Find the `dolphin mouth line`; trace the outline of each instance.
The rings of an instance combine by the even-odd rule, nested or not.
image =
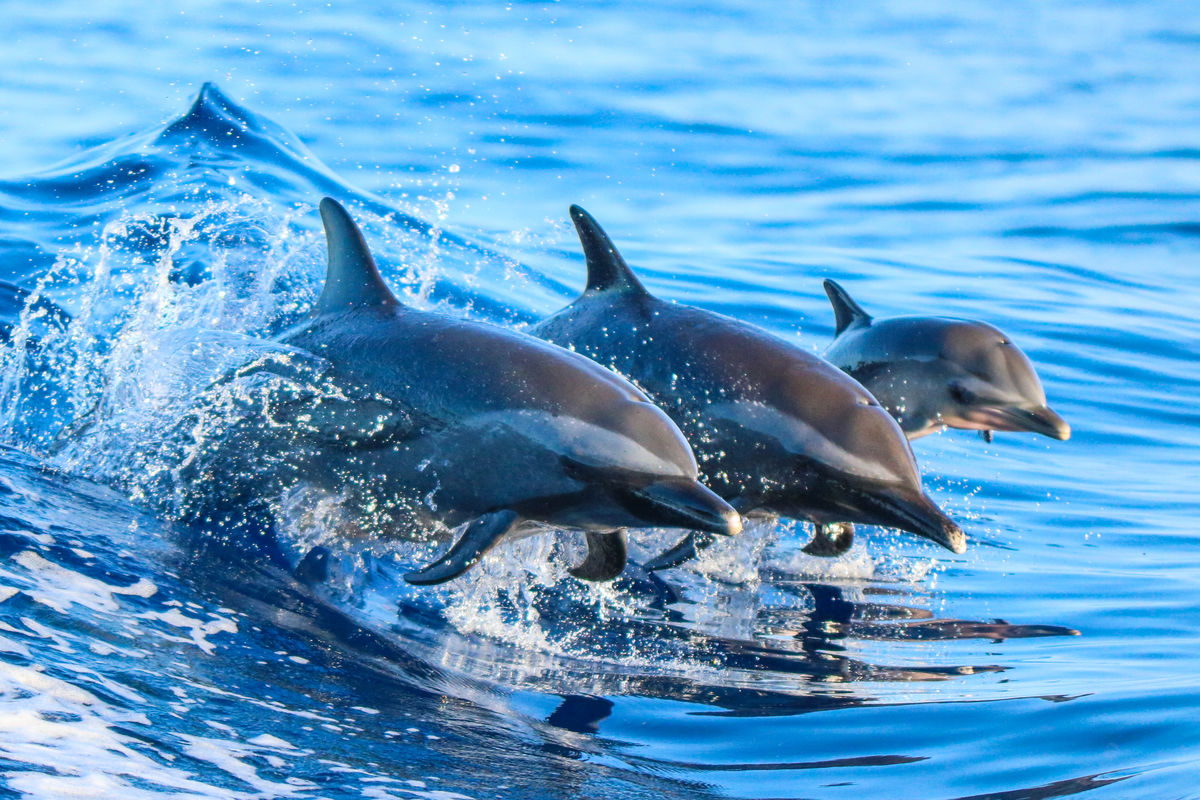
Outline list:
[[[981,406],[972,409],[966,416],[971,423],[987,429],[1003,431],[1036,433],[1064,441],[1070,438],[1071,432],[1069,424],[1059,415],[1047,406],[1028,408],[1012,406]]]
[[[667,479],[628,492],[628,497],[638,505],[643,505],[652,513],[647,522],[654,526],[686,528],[724,536],[740,534],[742,526],[740,515],[727,503],[698,481]],[[667,515],[656,523],[653,518],[660,516],[664,511]]]
[[[930,540],[957,554],[963,554],[967,548],[966,538],[961,528],[929,501],[929,505],[932,511],[929,515],[923,515],[914,510],[909,504],[884,494],[871,494],[863,493],[862,496],[869,506],[892,518],[892,522],[881,523],[885,527],[897,527]],[[937,519],[930,519],[936,515]]]
[[[697,531],[722,536],[731,536],[739,534],[742,529],[742,523],[739,515],[732,511],[713,516],[702,514],[691,513],[690,510],[676,507],[676,511],[690,518],[693,523],[690,527]]]

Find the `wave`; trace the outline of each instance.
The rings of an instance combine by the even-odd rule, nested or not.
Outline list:
[[[25,599],[5,612],[80,605],[103,618],[37,622],[45,627],[80,625],[98,630],[92,669],[109,676],[63,712],[99,723],[110,749],[137,763],[138,725],[119,687],[138,683],[119,676],[121,614],[132,614],[154,634],[208,652],[213,639],[251,640],[230,671],[246,681],[263,649],[243,626],[276,626],[310,638],[327,662],[344,658],[415,697],[450,697],[522,721],[563,752],[626,759],[620,748],[568,735],[595,731],[619,696],[704,705],[706,714],[739,717],[790,715],[866,705],[916,703],[937,696],[938,685],[1004,673],[1004,663],[962,661],[951,648],[930,660],[928,643],[1078,635],[1064,626],[939,618],[927,582],[937,565],[874,535],[837,563],[808,558],[797,549],[808,538],[799,526],[771,523],[711,549],[696,565],[665,577],[636,570],[609,586],[582,585],[565,573],[580,543],[568,536],[534,538],[505,546],[466,579],[437,590],[411,588],[397,576],[429,553],[416,544],[350,544],[337,536],[338,498],[326,498],[281,521],[274,541],[218,540],[137,512],[135,532],[106,541],[120,525],[104,524],[97,533],[54,530],[48,540],[18,532],[44,524],[18,518],[29,497],[5,511],[14,519],[0,541],[10,556],[4,581]],[[315,297],[325,262],[314,200],[327,193],[351,203],[390,281],[410,303],[517,326],[571,291],[545,275],[340,180],[288,130],[233,103],[213,85],[205,85],[189,111],[161,128],[120,139],[37,176],[0,182],[1,254],[29,296],[9,309],[11,332],[0,353],[0,436],[11,451],[0,454],[17,473],[58,470],[61,494],[88,481],[114,488],[143,511],[168,509],[179,473],[179,443],[170,436],[212,383],[240,363],[273,351],[272,335],[304,314]],[[316,544],[330,549],[332,570],[322,581],[298,582],[288,569]],[[291,757],[278,742],[250,740],[237,755],[241,763]],[[168,667],[169,678],[148,679],[142,695],[182,690],[198,678]],[[202,614],[155,600],[150,587],[163,594],[222,598],[201,603]],[[649,530],[632,545],[635,559],[669,544],[670,533]],[[48,327],[37,309],[48,300],[65,309],[71,324]],[[151,779],[180,790],[196,788],[164,766]],[[110,497],[87,515],[109,515],[125,501]],[[14,686],[34,678],[15,668],[1,677]],[[1010,697],[1002,680],[975,693]],[[190,758],[210,745],[190,733]],[[237,703],[253,703],[249,690],[237,693]]]

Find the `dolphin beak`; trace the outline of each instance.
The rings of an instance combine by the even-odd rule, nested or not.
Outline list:
[[[1024,430],[1044,435],[1062,441],[1069,440],[1071,432],[1070,427],[1064,419],[1046,405],[1026,410],[1017,410],[1016,416],[1020,418],[1015,420],[1018,424],[1025,423]]]
[[[1029,408],[1021,408],[1014,405],[994,405],[994,407],[979,409],[976,414],[967,415],[978,418],[973,420],[1000,431],[1023,431],[1027,433],[1039,433],[1047,437],[1064,441],[1070,438],[1070,427],[1067,422],[1044,405],[1035,405]]]
[[[709,489],[693,479],[667,478],[623,493],[626,507],[649,525],[684,528],[723,535],[734,535],[740,532],[742,527],[740,516],[732,507]]]
[[[987,429],[1002,431],[1031,432],[1062,440],[1069,439],[1071,431],[1067,422],[1045,405],[1028,407],[1006,406],[988,406],[972,409],[966,416],[968,420]]]
[[[930,540],[957,554],[965,553],[967,547],[966,536],[960,527],[946,515],[924,493],[911,496],[887,493],[878,493],[870,496],[868,501],[878,519],[878,524],[901,529]]]

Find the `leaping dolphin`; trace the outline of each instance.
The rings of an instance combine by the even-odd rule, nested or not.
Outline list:
[[[586,531],[590,554],[572,573],[590,580],[614,578],[625,565],[624,527],[680,527],[730,535],[740,530],[741,520],[730,506],[698,482],[698,465],[680,429],[632,384],[586,358],[519,332],[406,307],[387,288],[358,227],[339,203],[328,197],[319,204],[328,244],[328,276],[311,318],[279,337],[320,375],[298,383],[293,370],[270,359],[243,370],[241,379],[281,383],[246,425],[212,445],[227,458],[207,460],[211,480],[229,485],[240,472],[272,476],[277,494],[307,484],[348,497],[357,528],[369,535],[410,539],[434,524],[466,527],[444,557],[404,577],[413,584],[441,583],[464,573],[505,536],[524,535],[551,526]]]
[[[756,327],[703,309],[661,301],[645,290],[596,221],[578,205],[569,209],[587,257],[587,287],[577,300],[532,328],[533,334],[583,353],[634,381],[681,426],[695,449],[708,485],[743,514],[761,511],[814,522],[819,532],[809,551],[827,555],[843,552],[850,544],[853,522],[899,528],[930,539],[959,554],[966,549],[965,535],[924,493],[911,448],[895,421],[859,383],[824,361]],[[691,535],[647,565],[650,569],[675,566],[712,540]]]
[[[912,316],[873,320],[836,281],[824,280],[824,287],[835,311],[836,337],[825,353],[825,358],[860,381],[892,414],[911,440],[947,427],[980,431],[989,442],[993,431],[1026,431],[1065,441],[1070,435],[1070,425],[1048,407],[1044,389],[1030,360],[1003,332],[984,322],[948,318]]]

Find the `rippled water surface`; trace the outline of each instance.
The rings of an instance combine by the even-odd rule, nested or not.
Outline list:
[[[13,330],[0,353],[0,793],[36,797],[561,798],[592,797],[899,798],[1198,797],[1200,633],[1199,510],[1200,14],[1175,3],[899,4],[406,4],[398,11],[215,2],[179,8],[117,3],[83,15],[51,3],[10,12],[0,66],[0,275],[66,308],[71,326],[0,303]],[[565,574],[577,541],[543,535],[506,546],[462,580],[431,590],[398,579],[414,549],[338,546],[336,521],[354,513],[331,498],[298,497],[278,536],[283,561],[268,542],[215,540],[164,521],[179,460],[166,435],[210,383],[309,308],[325,270],[316,201],[329,193],[359,217],[387,278],[411,304],[521,327],[571,300],[583,284],[583,261],[565,209],[580,202],[604,224],[653,292],[743,318],[819,352],[834,328],[820,279],[833,276],[876,316],[917,313],[983,318],[1004,329],[1037,363],[1051,403],[1074,427],[1070,442],[1001,433],[991,445],[961,430],[921,439],[913,446],[934,496],[965,525],[972,547],[961,557],[891,532],[867,528],[842,559],[805,557],[801,526],[759,523],[688,568],[585,587]],[[293,580],[284,562],[319,541],[335,549],[330,579],[312,587]],[[672,539],[652,531],[634,542],[635,562]]]

